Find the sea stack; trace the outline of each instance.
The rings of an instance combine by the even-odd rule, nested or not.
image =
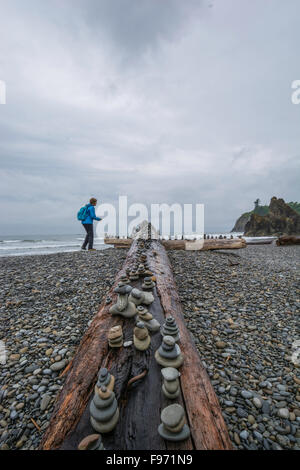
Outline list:
[[[164,336],[162,343],[158,350],[155,353],[155,358],[158,364],[164,367],[173,367],[177,369],[182,365],[183,361],[183,356],[181,353],[180,347],[176,344],[175,339],[171,336]]]
[[[116,326],[111,328],[108,333],[108,338],[109,346],[113,348],[118,348],[122,346],[123,344],[123,336],[122,327],[119,325]]]
[[[145,351],[149,346],[151,341],[148,330],[143,322],[139,321],[138,321],[135,328],[134,329],[134,335],[133,337],[134,345],[137,349],[141,351]]]
[[[179,329],[174,318],[172,316],[168,316],[164,324],[161,329],[161,332],[162,336],[170,336],[174,337],[175,341],[178,342],[180,341],[180,336]]]
[[[172,367],[166,367],[168,368],[163,368],[161,371],[164,381],[162,387],[163,394],[164,394],[166,398],[171,399],[175,399],[179,396],[180,390],[179,380],[180,372],[176,369]]]
[[[78,446],[78,450],[105,450],[104,445],[103,447],[102,439],[100,434],[91,434],[83,439]]]
[[[112,306],[108,311],[113,315],[120,315],[126,318],[130,318],[135,316],[137,312],[136,311],[136,307],[134,303],[129,301],[128,297],[133,287],[119,283],[117,288],[114,289],[114,292],[118,294],[117,303]]]
[[[143,321],[147,329],[151,332],[155,332],[159,330],[160,328],[160,324],[157,320],[153,318],[152,313],[148,312],[147,308],[141,305],[140,304],[137,308],[137,309],[139,320]]]
[[[137,306],[142,304],[149,305],[154,301],[154,296],[149,292],[143,292],[136,288],[133,288],[131,292],[129,297],[129,301],[134,303]]]
[[[161,415],[161,419],[162,423],[158,426],[158,431],[161,437],[169,441],[181,441],[187,439],[190,435],[190,430],[188,426],[185,422],[186,421],[185,416],[184,410],[182,406],[178,404],[172,404],[162,410]]]
[[[142,285],[142,288],[146,290],[150,290],[154,288],[155,287],[155,283],[153,281],[151,277],[146,277],[145,276],[144,281]]]
[[[99,389],[96,384],[95,389],[95,393],[93,399],[90,404],[90,415],[91,413],[90,421],[92,426],[94,430],[100,433],[107,433],[113,430],[118,422],[119,416],[119,411],[117,403],[114,392],[103,385]]]

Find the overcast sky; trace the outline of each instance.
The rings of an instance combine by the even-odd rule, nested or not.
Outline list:
[[[76,219],[77,210],[93,195],[103,202],[116,203],[119,195],[127,195],[130,203],[205,203],[205,231],[230,230],[240,213],[252,208],[254,200],[258,197],[266,204],[274,194],[288,201],[299,201],[300,106],[291,103],[291,83],[300,77],[299,55],[300,33],[300,0],[0,0],[0,80],[5,81],[7,89],[6,105],[0,105],[0,235],[45,233],[78,233],[82,230]]]

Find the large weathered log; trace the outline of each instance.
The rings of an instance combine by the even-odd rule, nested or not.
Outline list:
[[[293,245],[300,244],[300,236],[291,236],[285,235],[287,236],[282,236],[277,239],[279,240],[276,240],[276,244],[277,246],[286,245]]]
[[[176,449],[231,449],[231,444],[216,396],[191,338],[186,329],[176,288],[165,249],[159,242],[151,242],[148,252],[148,260],[156,276],[157,286],[154,290],[155,300],[149,310],[160,323],[164,321],[166,313],[170,313],[176,318],[181,334],[181,347],[186,359],[181,369],[181,394],[178,400],[185,408],[187,419],[191,429],[191,437],[186,441],[174,444],[164,441],[157,432],[161,410],[171,402],[165,399],[161,391],[161,376],[160,367],[155,363],[154,352],[162,342],[159,331],[151,336],[151,348],[144,353],[137,351],[133,346],[109,352],[106,337],[109,328],[117,324],[122,324],[125,340],[132,339],[132,332],[135,321],[111,316],[108,311],[109,306],[102,305],[85,335],[70,366],[65,384],[57,400],[51,421],[42,441],[41,449],[76,449],[81,439],[94,432],[91,427],[89,419],[89,406],[99,367],[107,366],[116,379],[115,392],[120,412],[120,419],[114,431],[108,435],[102,435],[105,449],[124,449],[129,450],[146,449],[153,450]],[[116,280],[123,274],[134,258],[137,248],[137,242],[133,242],[124,265]],[[141,375],[145,370],[147,375],[130,386],[131,379]],[[137,281],[131,285],[140,287],[141,281]],[[109,293],[114,299],[115,294]]]
[[[157,280],[157,289],[166,315],[171,314],[175,319],[180,329],[181,339],[181,348],[185,358],[183,367],[181,369],[181,385],[192,434],[193,440],[197,449],[231,449],[232,445],[229,437],[227,428],[222,415],[219,403],[208,376],[203,366],[195,345],[185,325],[183,313],[168,257],[165,251],[160,243],[153,241],[152,245],[154,252],[149,258],[149,263],[151,267],[156,274]]]

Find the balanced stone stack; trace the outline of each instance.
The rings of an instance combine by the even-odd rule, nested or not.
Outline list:
[[[175,399],[179,396],[180,392],[180,388],[179,381],[180,372],[176,369],[172,367],[166,367],[168,368],[163,368],[161,371],[164,381],[163,380],[162,390],[165,397],[169,399]]]
[[[158,426],[158,431],[161,437],[169,441],[181,441],[187,439],[190,435],[190,430],[186,422],[184,410],[182,406],[178,404],[172,404],[162,410],[161,417],[162,423]]]
[[[121,283],[119,283],[117,288],[114,289],[114,292],[118,294],[117,303],[112,306],[108,311],[113,315],[120,315],[126,318],[130,318],[135,316],[137,312],[136,307],[134,303],[129,301],[128,297],[132,289],[132,287],[128,285],[124,285]]]
[[[145,326],[143,322],[139,321],[138,321],[135,328],[134,329],[134,335],[133,337],[134,345],[137,349],[141,351],[145,351],[149,346],[151,341],[148,330]]]
[[[126,285],[130,283],[129,279],[128,279],[127,275],[123,275],[121,276],[120,277],[119,282],[124,285]]]
[[[147,308],[141,305],[140,304],[137,308],[138,317],[145,325],[147,329],[151,332],[155,332],[159,330],[160,328],[160,324],[147,309]]]
[[[155,287],[155,283],[153,281],[151,277],[145,277],[142,286],[143,289],[148,290],[153,289]]]
[[[130,281],[134,281],[139,279],[139,273],[137,271],[137,267],[136,269],[132,269],[129,274],[129,279]]]
[[[137,272],[138,270],[139,277],[144,277],[146,275],[145,272],[146,270],[144,265],[143,264],[139,264],[138,268]]]
[[[103,385],[99,388],[95,385],[95,393],[90,405],[90,415],[91,413],[90,421],[92,426],[94,430],[100,433],[107,433],[113,430],[118,422],[119,416],[119,411],[117,403],[114,392]]]
[[[95,391],[93,399],[90,404],[90,412],[91,416],[90,418],[91,424],[94,430],[100,433],[106,433],[111,431],[117,424],[119,417],[119,411],[113,390],[115,381],[114,376],[110,374],[106,368],[101,368],[99,374],[97,383],[95,386]]]
[[[175,339],[171,336],[164,336],[162,343],[158,350],[155,353],[155,358],[158,364],[164,367],[171,367],[178,368],[182,365],[183,361],[183,356],[181,353],[180,347],[176,344]]]
[[[102,439],[100,434],[91,434],[83,439],[78,446],[78,450],[105,450],[104,445],[103,447]]]
[[[165,323],[164,324],[161,329],[161,332],[162,336],[170,336],[174,337],[175,341],[178,342],[179,342],[180,338],[179,328],[178,327],[175,320],[172,316],[168,316]]]
[[[122,327],[119,325],[116,326],[111,328],[108,333],[108,338],[109,346],[113,348],[118,348],[122,346],[123,344],[123,336]]]
[[[131,292],[129,297],[129,301],[134,303],[137,306],[142,304],[149,305],[154,301],[154,297],[152,293],[148,292],[143,292],[136,288],[133,288]]]
[[[107,386],[105,387],[109,390],[113,390],[114,386],[115,380],[114,376],[111,374],[110,373],[107,368],[101,368],[98,375],[98,380],[96,385],[99,389],[102,386]]]

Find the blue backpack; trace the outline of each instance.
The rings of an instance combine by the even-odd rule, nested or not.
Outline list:
[[[77,215],[77,219],[80,221],[84,221],[87,217],[89,215],[88,212],[88,207],[87,205],[83,207],[78,211]]]

